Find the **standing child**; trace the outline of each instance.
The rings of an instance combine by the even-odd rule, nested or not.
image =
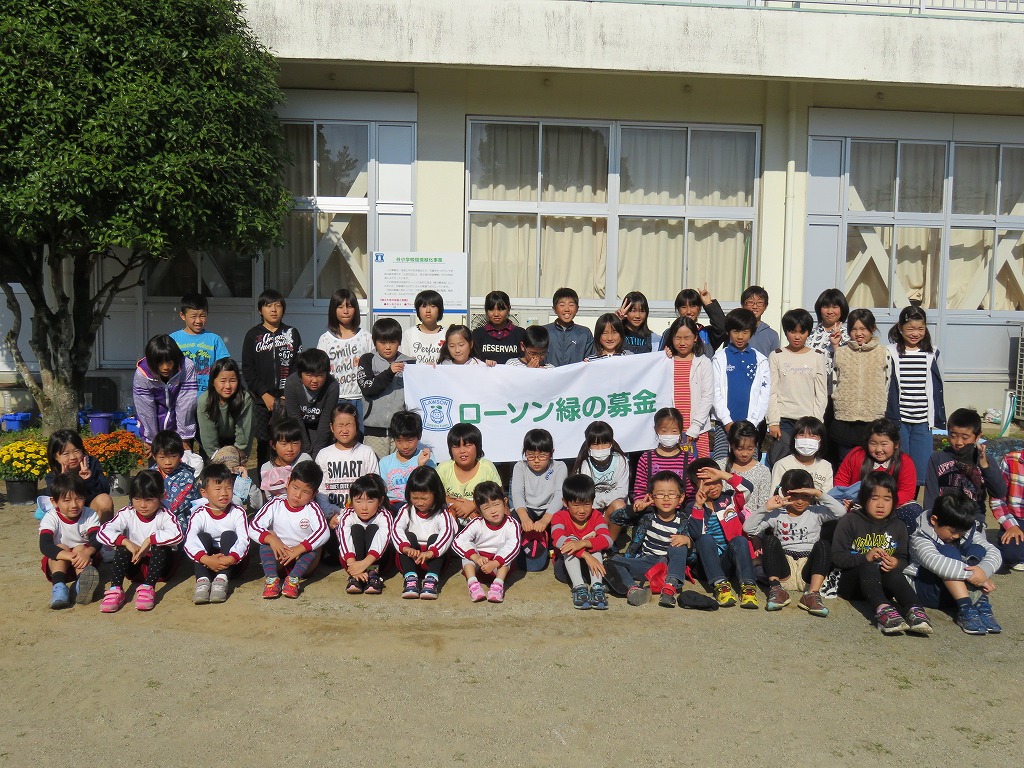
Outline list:
[[[208,299],[199,293],[188,293],[182,297],[179,308],[179,315],[185,327],[170,334],[186,358],[192,361],[195,369],[198,390],[200,394],[208,389],[213,364],[222,359],[230,357],[228,349],[220,336],[205,330],[208,317]]]
[[[797,420],[793,425],[794,437],[791,448],[792,453],[779,459],[773,466],[771,485],[777,488],[784,473],[792,469],[803,469],[810,473],[814,482],[814,486],[825,494],[833,488],[833,470],[831,464],[824,459],[826,444],[824,426],[820,419],[808,415]]]
[[[729,341],[715,353],[713,360],[714,392],[714,407],[717,423],[714,439],[715,449],[715,458],[723,458],[726,454],[727,439],[726,435],[733,421],[745,418],[757,427],[760,435],[770,396],[770,376],[767,359],[763,354],[750,347],[750,339],[758,323],[754,315],[749,309],[733,309],[726,317],[725,326]],[[758,444],[758,458],[760,455],[760,438]]]
[[[405,502],[406,496],[405,490],[408,479],[414,469],[419,466],[435,467],[430,448],[420,444],[423,431],[421,416],[417,413],[403,410],[395,413],[391,420],[389,430],[395,445],[395,451],[382,459],[379,464],[379,472],[387,488],[388,500],[393,511],[397,511]]]
[[[580,362],[595,354],[594,338],[589,329],[574,323],[574,319],[578,311],[579,300],[577,292],[570,288],[560,288],[553,294],[552,305],[556,320],[544,326],[549,332],[549,343],[547,362],[556,367]]]
[[[890,369],[887,349],[875,335],[876,323],[871,310],[856,309],[849,313],[847,320],[849,340],[837,349],[834,356],[832,400],[834,407],[834,418],[828,427],[830,440],[835,448],[840,463],[853,448],[863,445],[868,438],[869,424],[884,417],[887,403]]]
[[[196,583],[193,598],[193,604],[222,603],[228,598],[229,578],[238,575],[243,569],[241,564],[247,553],[249,540],[246,515],[243,508],[233,503],[234,473],[224,464],[211,463],[205,466],[199,478],[200,491],[205,503],[198,504],[187,526],[184,543],[185,554],[193,561]]]
[[[302,451],[303,427],[296,419],[284,417],[271,424],[269,432],[269,444],[270,456],[268,461],[260,467],[261,488],[266,494],[266,501],[270,501],[272,497],[283,494],[294,467],[303,461],[312,461],[312,457]]]
[[[795,309],[783,315],[782,326],[788,342],[786,348],[773,350],[768,356],[771,381],[767,416],[768,432],[774,441],[769,452],[769,460],[772,465],[791,451],[795,424],[798,419],[809,415],[823,421],[828,401],[828,388],[825,355],[807,346],[806,342],[814,324],[807,310]]]
[[[505,580],[521,547],[521,533],[518,521],[510,513],[507,499],[503,490],[497,482],[485,481],[476,486],[473,493],[473,502],[481,515],[470,522],[454,539],[452,548],[462,559],[462,572],[467,580],[468,591],[472,602],[488,601],[494,603],[503,603]],[[480,582],[481,577],[492,580],[486,594]]]
[[[526,570],[531,572],[542,571],[548,565],[550,540],[548,533],[554,514],[561,509],[567,470],[564,463],[553,459],[554,446],[551,434],[545,429],[532,429],[525,434],[523,445],[523,460],[516,463],[512,471],[510,491],[511,504],[518,517],[522,533]]]
[[[100,610],[104,613],[117,612],[127,600],[123,586],[126,576],[143,581],[135,593],[135,608],[141,611],[151,611],[155,605],[155,587],[158,581],[169,577],[174,565],[174,547],[184,539],[175,517],[162,507],[163,482],[159,473],[152,470],[142,470],[132,479],[129,491],[130,504],[121,509],[113,518],[101,527],[97,538],[100,543],[114,548],[110,588],[105,591]]]
[[[733,423],[728,433],[730,456],[726,461],[719,460],[719,465],[723,470],[741,476],[749,482],[751,487],[746,499],[747,508],[753,510],[762,507],[771,495],[771,473],[766,466],[756,459],[757,429],[748,420],[738,420]]]
[[[330,422],[334,443],[325,447],[316,454],[315,461],[324,473],[323,481],[319,489],[321,494],[326,494],[331,504],[343,509],[350,507],[350,488],[357,479],[366,475],[377,475],[379,470],[377,458],[373,451],[358,440],[357,409],[349,402],[339,404],[333,409]],[[337,524],[332,521],[332,529]]]
[[[192,469],[182,461],[185,449],[181,438],[174,431],[164,430],[157,433],[152,444],[153,462],[161,477],[164,491],[162,498],[162,507],[173,516],[182,532],[187,529],[192,510],[193,503],[199,500],[201,495],[196,483],[196,477]]]
[[[327,353],[330,363],[330,374],[339,383],[339,402],[349,402],[356,408],[358,425],[362,431],[364,405],[361,392],[356,380],[359,358],[373,350],[373,343],[370,335],[361,325],[361,316],[358,298],[350,289],[340,288],[334,292],[329,305],[327,319],[327,328],[318,341],[317,347]]]
[[[102,523],[113,517],[113,500],[110,494],[110,485],[99,461],[86,453],[83,441],[79,433],[73,429],[56,430],[50,437],[47,444],[47,454],[50,472],[45,478],[46,494],[53,497],[53,483],[58,476],[66,472],[75,472],[85,483],[85,506],[91,508],[97,515]]]
[[[769,303],[769,297],[767,292],[762,286],[752,285],[742,292],[740,300],[741,306],[753,314],[756,321],[756,327],[753,332],[750,341],[750,346],[766,357],[774,350],[780,348],[780,340],[776,331],[762,321],[762,317]]]
[[[295,370],[289,377],[285,385],[285,409],[289,417],[298,420],[303,429],[303,450],[314,456],[331,442],[331,416],[338,401],[339,386],[336,380],[329,378],[330,362],[326,353],[319,349],[309,349],[299,353],[295,361]]]
[[[626,294],[620,307],[615,314],[622,320],[625,337],[624,350],[634,354],[648,353],[661,348],[662,342],[661,336],[653,331],[648,327],[649,305],[647,298],[642,292],[634,291]]]
[[[496,364],[493,360],[484,361],[477,357],[475,351],[471,333],[468,327],[464,325],[459,324],[450,326],[445,334],[445,339],[436,362],[441,365],[478,365],[485,364],[491,368]]]
[[[684,289],[676,296],[674,304],[678,316],[691,319],[698,329],[698,335],[703,344],[704,354],[711,359],[716,352],[728,339],[725,327],[725,315],[718,301],[712,297],[706,282],[700,291],[693,289]],[[707,314],[709,325],[705,326],[698,322],[702,308]],[[667,346],[667,333],[662,339],[662,348]]]
[[[997,542],[997,546],[1005,563],[1013,572],[1024,572],[1024,452],[1012,451],[1004,456],[1000,463],[1000,468],[1008,490],[1004,498],[991,498],[992,512],[997,524],[1002,528],[1002,534]]]
[[[594,336],[595,342],[595,354],[588,356],[585,360],[590,361],[611,357],[634,354],[630,351],[625,350],[625,333],[622,322],[616,314],[606,313],[600,316],[595,324]]]
[[[850,310],[845,294],[837,288],[823,290],[815,303],[815,310],[817,321],[807,341],[807,346],[822,353],[826,358],[826,369],[829,380],[829,392],[831,396],[832,385],[833,359],[839,348],[850,340],[847,326],[845,326]]]
[[[613,429],[607,422],[595,421],[588,425],[585,431],[585,439],[573,467],[571,474],[583,474],[593,479],[596,487],[596,495],[594,507],[603,513],[607,522],[611,521],[613,513],[626,506],[629,492],[629,462],[624,453],[615,440]]]
[[[483,482],[491,481],[500,484],[500,477],[495,466],[490,460],[483,458],[482,435],[478,427],[471,424],[460,423],[453,426],[447,436],[448,449],[452,459],[441,463],[437,468],[437,472],[444,486],[447,503],[462,527],[480,512],[473,501],[475,487]]]
[[[173,430],[179,434],[190,450],[197,427],[196,415],[197,387],[194,366],[182,353],[172,338],[164,333],[151,338],[146,346],[144,358],[138,361],[133,380],[133,400],[140,429],[140,439],[149,446],[155,434],[162,430]]]
[[[504,364],[520,355],[521,347],[525,334],[524,329],[513,324],[510,320],[511,302],[508,295],[502,291],[492,291],[485,296],[484,307],[487,323],[473,331],[472,336],[473,345],[480,359],[498,364]]]
[[[209,457],[222,447],[235,446],[244,459],[249,453],[252,435],[252,399],[241,385],[241,372],[237,363],[231,358],[225,358],[216,362],[210,370],[210,388],[198,396],[197,411],[199,439],[205,455]]]
[[[421,364],[438,364],[442,345],[445,339],[444,327],[438,324],[443,315],[444,309],[443,298],[436,290],[425,290],[418,293],[414,300],[414,305],[419,322],[403,334],[401,352]]]
[[[97,537],[100,527],[100,521],[96,513],[85,505],[86,483],[77,472],[69,471],[57,475],[50,484],[49,493],[53,507],[44,514],[39,527],[39,546],[42,557],[42,569],[51,585],[51,609],[68,608],[72,602],[68,584],[69,578],[75,582],[75,603],[82,605],[91,602],[99,583],[98,558],[100,547]]]
[[[366,404],[363,433],[365,442],[380,459],[394,450],[394,441],[388,434],[388,427],[392,416],[398,411],[404,409],[404,383],[403,372],[406,364],[415,362],[414,358],[399,353],[399,347],[402,341],[402,328],[394,318],[382,318],[374,322],[371,333],[375,351],[362,355],[357,373],[357,382]]]
[[[522,343],[521,356],[512,358],[506,361],[505,365],[549,369],[555,367],[550,363],[546,361],[549,345],[549,334],[545,326],[532,325],[525,328]]]
[[[346,593],[377,595],[383,591],[384,583],[380,573],[380,565],[387,550],[392,536],[392,520],[387,508],[387,491],[381,478],[373,473],[358,477],[351,487],[351,508],[343,513],[337,531],[341,564],[348,574]]]
[[[403,599],[436,600],[439,594],[440,574],[457,528],[455,520],[447,506],[444,487],[435,468],[423,466],[413,470],[406,486],[406,503],[398,513],[392,531],[392,542],[396,550],[401,571],[404,575]]]
[[[596,493],[593,481],[585,475],[575,475],[564,480],[561,494],[563,507],[551,519],[551,533],[555,550],[554,574],[557,580],[571,585],[573,606],[580,610],[605,610],[609,607],[603,581],[606,571],[603,562],[603,554],[612,547],[613,541],[602,514],[592,506]]]
[[[706,457],[710,455],[709,432],[711,428],[711,413],[714,403],[714,377],[712,360],[705,356],[704,345],[695,322],[686,316],[675,319],[665,335],[666,349],[673,359],[673,399],[675,408],[681,413],[686,437],[685,448],[696,456]]]

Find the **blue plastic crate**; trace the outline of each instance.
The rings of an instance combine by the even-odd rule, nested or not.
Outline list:
[[[10,432],[21,431],[31,419],[31,413],[25,412],[18,412],[20,413],[5,414],[2,418],[5,430]]]

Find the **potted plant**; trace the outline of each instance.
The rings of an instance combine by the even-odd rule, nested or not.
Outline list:
[[[0,448],[0,478],[5,479],[7,499],[10,504],[23,504],[35,502],[38,490],[39,481],[49,469],[44,445],[34,440],[18,440]]]
[[[112,491],[116,494],[127,494],[131,473],[144,465],[145,446],[137,436],[125,430],[118,430],[114,432],[96,435],[84,439],[84,445],[87,453],[98,460],[112,484]]]

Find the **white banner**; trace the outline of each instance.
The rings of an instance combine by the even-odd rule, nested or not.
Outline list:
[[[443,366],[409,365],[404,370],[406,407],[420,414],[424,423],[423,442],[431,448],[436,462],[448,459],[447,433],[455,423],[474,423],[482,432],[485,455],[494,462],[520,461],[524,435],[531,429],[544,428],[552,434],[557,458],[575,458],[583,445],[585,428],[594,421],[605,421],[612,426],[617,443],[627,452],[651,449],[656,443],[653,418],[657,409],[673,405],[673,363],[665,355],[653,353],[604,359],[550,369],[533,369],[517,366],[449,365]]]

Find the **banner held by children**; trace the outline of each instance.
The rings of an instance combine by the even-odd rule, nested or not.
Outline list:
[[[661,353],[610,358],[549,369],[536,369],[514,366],[439,366],[409,365],[404,370],[406,406],[421,415],[423,422],[423,443],[431,448],[436,462],[448,459],[447,433],[456,422],[476,424],[483,434],[486,457],[497,462],[521,460],[523,437],[531,429],[543,428],[553,434],[556,458],[575,458],[583,444],[585,427],[596,420],[606,421],[614,429],[615,439],[625,452],[645,450],[655,447],[654,415],[658,409],[673,405],[673,363]]]

